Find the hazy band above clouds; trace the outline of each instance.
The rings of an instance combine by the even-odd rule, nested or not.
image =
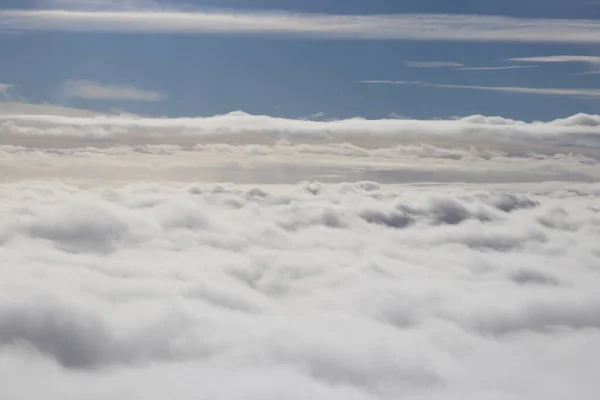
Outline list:
[[[0,170],[5,179],[45,178],[148,179],[283,183],[293,183],[308,179],[331,181],[375,180],[381,182],[495,182],[600,181],[600,115],[580,114],[547,122],[528,122],[478,115],[448,120],[368,119],[361,118],[329,121],[315,121],[251,115],[239,111],[223,115],[200,118],[151,118],[132,116],[77,116],[9,114],[0,115]],[[52,108],[49,112],[62,111]]]
[[[438,14],[353,15],[314,14],[306,13],[300,14],[281,12],[241,12],[219,11],[212,12],[130,11],[79,11],[57,10],[0,10],[0,32],[27,31],[121,32],[126,33],[192,33],[248,34],[301,37],[308,38],[381,40],[389,39],[411,40],[475,41],[600,43],[600,25],[596,20],[574,19],[543,19],[482,15]]]

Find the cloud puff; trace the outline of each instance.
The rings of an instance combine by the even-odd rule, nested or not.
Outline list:
[[[66,96],[85,99],[96,100],[124,100],[131,101],[154,102],[163,100],[166,97],[160,93],[146,90],[142,90],[130,85],[108,85],[88,80],[68,80],[64,85],[64,92]]]
[[[566,395],[589,399],[599,396],[594,367],[600,354],[600,308],[598,262],[600,255],[600,215],[596,205],[600,190],[596,183],[555,188],[529,185],[525,191],[490,190],[487,185],[383,186],[373,181],[331,185],[308,181],[292,186],[141,183],[126,185],[69,184],[57,182],[16,182],[0,187],[0,246],[2,291],[0,297],[0,397],[15,399],[53,397],[76,399],[86,392],[94,399],[161,398],[261,399],[266,398],[315,399],[460,399],[465,397],[562,399]]]
[[[208,12],[196,11],[113,11],[25,10],[5,10],[0,13],[0,31],[55,31],[88,32],[158,33],[169,34],[178,33],[199,34],[203,33],[273,35],[280,37],[299,37],[347,40],[351,39],[374,40],[427,40],[488,42],[493,41],[579,43],[600,43],[600,30],[596,20],[574,19],[541,19],[498,16],[446,14],[352,15],[310,14],[258,11],[239,12],[219,11]]]

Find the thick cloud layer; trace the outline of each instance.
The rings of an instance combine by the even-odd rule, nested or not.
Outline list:
[[[385,183],[410,182],[457,182],[492,183],[562,181],[588,182],[600,180],[599,159],[593,154],[541,154],[516,150],[513,154],[498,149],[454,148],[439,147],[423,143],[371,149],[348,143],[293,144],[287,141],[281,141],[272,145],[199,144],[194,146],[154,145],[122,146],[105,148],[87,147],[59,149],[6,145],[0,145],[0,166],[6,179],[43,178],[86,179],[130,181],[142,179],[160,181],[202,181],[248,183],[294,183],[307,179],[335,182],[347,180],[374,180]]]
[[[313,121],[257,116],[236,112],[221,116],[177,119],[122,116],[78,117],[74,116],[15,114],[0,115],[0,165],[5,179],[39,178],[132,180],[225,181],[240,183],[295,183],[302,180],[339,181],[371,180],[385,183],[418,182],[470,182],[474,183],[566,181],[592,182],[600,179],[600,116],[583,114],[547,122],[525,122],[496,117],[474,116],[453,120],[432,120],[428,121],[393,119],[376,120],[354,119],[334,121]]]
[[[525,122],[481,116],[439,121],[381,120],[304,121],[234,113],[208,118],[183,119],[95,116],[76,110],[62,117],[62,109],[40,106],[38,116],[14,106],[0,108],[0,399],[245,399],[493,399],[597,399],[600,395],[596,369],[600,355],[600,167],[600,116],[582,114],[547,122]]]
[[[239,111],[210,117],[186,118],[150,118],[119,116],[98,116],[94,117],[49,115],[0,115],[0,133],[4,136],[59,136],[82,139],[102,139],[149,134],[154,137],[168,138],[173,140],[172,136],[220,136],[240,134],[268,134],[272,137],[284,136],[318,138],[326,138],[332,135],[339,137],[345,135],[381,135],[403,137],[418,134],[449,136],[464,136],[477,139],[494,137],[517,139],[544,139],[572,145],[578,144],[572,138],[588,138],[590,142],[598,147],[600,120],[600,115],[578,114],[567,118],[544,122],[533,122],[529,123],[500,117],[490,117],[475,115],[458,119],[444,120],[418,120],[396,119],[369,120],[361,118],[327,121],[316,121],[280,118],[261,115],[252,115]]]
[[[525,190],[485,189],[481,186],[382,186],[374,182],[328,185],[310,181],[293,186],[143,183],[115,185],[15,182],[0,187],[0,282],[0,398],[13,399],[329,399],[531,399],[598,398],[600,391],[595,369],[600,352],[600,222],[598,184],[525,184]]]

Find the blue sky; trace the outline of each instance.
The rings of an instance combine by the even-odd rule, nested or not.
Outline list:
[[[268,0],[203,0],[182,2],[168,1],[62,0],[42,1],[2,0],[0,16],[0,83],[11,87],[1,92],[8,99],[106,111],[120,110],[147,115],[170,116],[206,116],[240,110],[252,113],[299,118],[322,112],[326,118],[368,117],[381,118],[392,114],[415,118],[439,118],[477,114],[494,115],[526,120],[558,118],[581,112],[598,114],[600,98],[600,52],[600,2],[573,0],[532,0],[488,2],[472,0],[371,1],[331,0],[282,1]],[[370,26],[337,27],[336,15],[373,16],[378,19]],[[290,12],[310,13],[301,20],[287,18]],[[58,14],[40,14],[39,10],[67,10]],[[232,18],[239,15],[252,20],[249,25]],[[104,11],[101,22],[89,20]],[[185,20],[200,14],[211,18]],[[426,36],[431,29],[438,32],[432,37]],[[526,25],[522,33],[513,27]]]

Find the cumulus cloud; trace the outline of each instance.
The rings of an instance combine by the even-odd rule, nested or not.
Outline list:
[[[0,300],[0,397],[15,399],[47,398],[76,399],[86,392],[96,399],[192,399],[200,393],[210,399],[288,398],[293,399],[458,399],[469,397],[562,399],[566,395],[590,399],[600,396],[593,367],[600,353],[598,275],[600,213],[596,209],[600,188],[597,184],[578,184],[572,197],[565,197],[555,188],[529,185],[523,190],[488,189],[488,185],[383,186],[375,182],[329,184],[305,182],[294,185],[264,185],[141,183],[123,185],[24,181],[0,185],[0,246],[2,290]],[[576,188],[562,184],[560,190]]]
[[[86,80],[68,80],[64,85],[64,92],[66,96],[85,99],[98,100],[122,100],[131,101],[154,102],[161,101],[166,97],[162,94],[157,92],[140,89],[130,85],[118,85],[102,84],[94,81]]]
[[[600,394],[594,367],[600,354],[600,298],[598,294],[600,249],[600,116],[581,114],[551,121],[526,122],[478,114],[460,119],[423,121],[406,119],[315,121],[251,115],[241,112],[203,118],[153,118],[88,114],[43,107],[0,113],[0,283],[0,398],[15,399],[98,399],[250,399],[347,400],[503,398],[597,398]]]
[[[70,10],[5,10],[0,12],[0,31],[56,31],[89,32],[160,33],[168,34],[187,33],[200,34],[204,33],[269,35],[313,38],[379,40],[385,39],[414,40],[532,42],[581,43],[600,43],[600,30],[596,20],[574,19],[543,19],[480,15],[440,14],[356,15],[308,14],[261,11],[233,12],[220,10],[211,12],[195,11],[113,11],[115,10],[92,11]]]

